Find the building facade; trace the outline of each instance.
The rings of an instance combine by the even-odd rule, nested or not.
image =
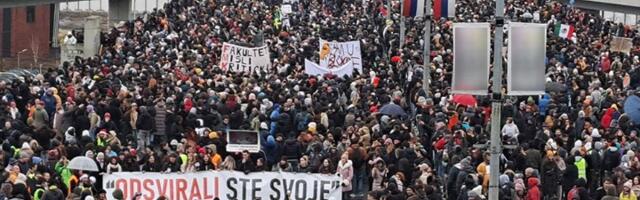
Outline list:
[[[16,57],[18,53],[24,58],[33,58],[35,53],[40,58],[49,57],[51,49],[52,28],[51,24],[53,24],[52,17],[54,6],[53,4],[40,5],[17,7],[0,8],[0,57],[6,58],[11,57]]]

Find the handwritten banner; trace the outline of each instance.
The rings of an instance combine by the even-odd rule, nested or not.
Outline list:
[[[254,48],[235,45],[228,43],[224,43],[222,49],[222,54],[219,66],[223,71],[245,72],[264,71],[268,71],[271,67],[270,54],[269,50],[267,46],[258,47]]]
[[[351,62],[349,62],[340,67],[329,69],[330,68],[325,68],[309,60],[305,59],[305,72],[306,74],[315,76],[327,74],[331,74],[335,75],[339,77],[343,77],[344,75],[351,76],[353,73],[354,68]]]
[[[329,69],[338,68],[350,62],[352,63],[354,69],[362,72],[362,59],[360,45],[360,41],[338,42],[331,42],[320,39],[320,66]]]

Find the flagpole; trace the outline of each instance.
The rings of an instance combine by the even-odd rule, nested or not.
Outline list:
[[[425,27],[423,39],[424,40],[423,61],[423,89],[425,93],[425,96],[429,96],[429,88],[431,76],[430,77],[431,71],[430,67],[431,65],[430,56],[431,22],[432,13],[431,12],[431,0],[426,0],[425,5],[425,14],[424,18],[425,22]]]

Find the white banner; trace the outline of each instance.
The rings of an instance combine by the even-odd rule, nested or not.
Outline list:
[[[246,72],[253,72],[257,70],[269,71],[271,64],[269,48],[265,44],[265,46],[253,48],[240,46],[228,43],[224,43],[222,48],[222,52],[221,59],[219,65],[220,68],[225,71]]]
[[[327,74],[333,74],[339,77],[343,77],[344,75],[351,76],[352,76],[354,68],[352,64],[352,62],[348,62],[342,66],[333,69],[325,68],[313,62],[306,59],[305,60],[305,72],[306,74],[315,76]]]
[[[490,63],[490,24],[486,23],[454,23],[453,30],[454,50],[452,88],[452,93],[462,94],[487,95],[488,91],[489,67]]]
[[[511,22],[509,26],[508,36],[509,40],[508,47],[507,94],[511,96],[524,95],[542,95],[545,91],[545,78],[546,38],[547,24],[523,23],[517,23]]]
[[[297,199],[340,200],[342,193],[340,178],[334,175],[327,175],[304,173],[270,172],[259,172],[246,174],[234,171],[207,171],[191,173],[153,173],[131,172],[108,174],[104,176],[103,185],[108,199],[114,199],[112,195],[116,188],[122,190],[124,199],[130,199],[139,193],[142,199],[154,200],[161,196],[174,200],[213,200],[214,198],[225,199]]]
[[[362,73],[362,59],[360,45],[360,41],[338,42],[330,42],[320,39],[320,66],[331,69],[336,68],[343,66],[349,62],[352,62],[353,68]]]

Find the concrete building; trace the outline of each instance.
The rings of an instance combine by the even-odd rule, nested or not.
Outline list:
[[[54,6],[51,4],[39,5],[17,7],[0,8],[0,57],[14,57],[18,54],[24,58],[32,58],[36,52],[38,57],[48,57],[50,52],[52,33],[52,11]]]
[[[640,20],[640,0],[574,0],[574,4],[576,7],[590,11],[595,14],[598,14],[608,20],[629,25],[638,25]],[[566,0],[567,3],[571,2],[571,0]]]

